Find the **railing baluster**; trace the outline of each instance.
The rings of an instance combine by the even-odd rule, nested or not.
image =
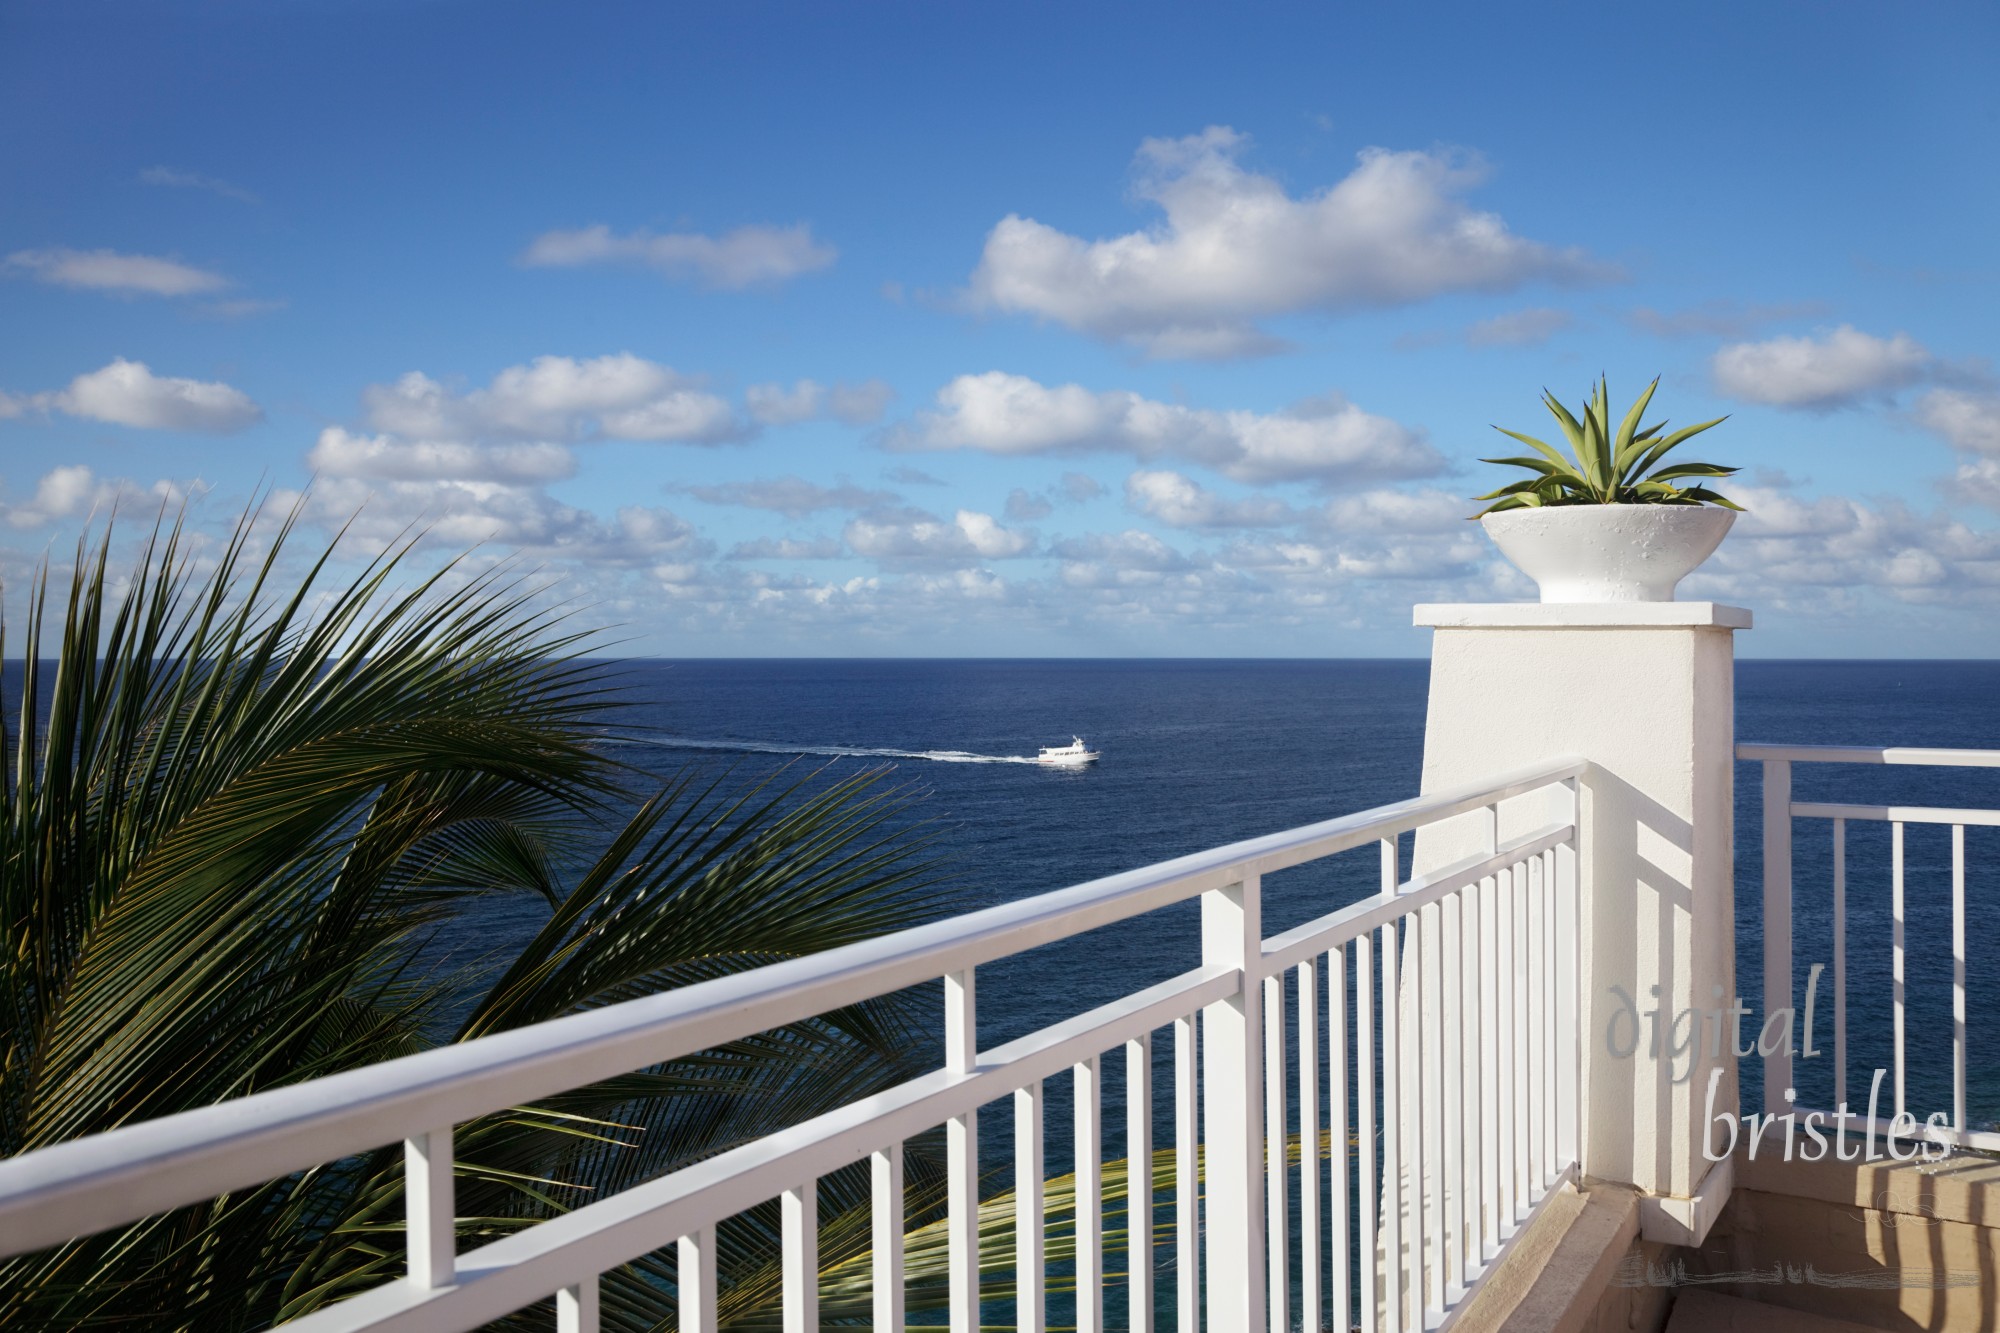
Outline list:
[[[1517,1033],[1517,1055],[1524,1063],[1514,1079],[1515,1113],[1515,1221],[1524,1224],[1536,1197],[1531,1176],[1531,1151],[1534,1145],[1533,1124],[1534,1078],[1532,1036],[1532,979],[1529,972],[1529,939],[1528,916],[1534,878],[1531,861],[1523,861],[1516,872],[1511,927],[1512,938],[1514,1026]]]
[[[1464,1280],[1468,1282],[1484,1267],[1483,1238],[1484,1160],[1483,1091],[1481,1067],[1486,1058],[1482,1028],[1488,1012],[1481,993],[1482,970],[1480,936],[1482,880],[1468,886],[1459,897],[1461,908],[1460,992],[1464,1006],[1459,1026],[1462,1031],[1462,1160],[1463,1172]]]
[[[1174,1021],[1175,1079],[1175,1242],[1178,1333],[1199,1333],[1200,1323],[1200,1188],[1198,1099],[1199,1095],[1196,1015],[1189,1014]]]
[[[582,1283],[560,1289],[556,1295],[557,1333],[600,1333],[600,1312],[599,1279],[594,1275]]]
[[[1543,1018],[1544,998],[1542,980],[1547,967],[1542,948],[1542,915],[1543,865],[1539,856],[1526,862],[1526,890],[1519,908],[1523,928],[1522,951],[1525,961],[1519,965],[1519,989],[1524,999],[1525,1037],[1525,1109],[1526,1195],[1530,1204],[1540,1197],[1544,1176],[1543,1125],[1548,1107],[1542,1091],[1545,1059]]]
[[[1836,1109],[1847,1101],[1846,960],[1846,820],[1836,816],[1832,822],[1833,854],[1833,977],[1835,1010],[1834,1025],[1834,1090],[1833,1105]]]
[[[1494,1131],[1491,1121],[1493,1009],[1484,989],[1492,971],[1482,930],[1491,928],[1491,877],[1470,883],[1457,897],[1461,913],[1460,993],[1464,1011],[1458,1026],[1464,1036],[1462,1153],[1464,1166],[1464,1204],[1463,1281],[1468,1282],[1485,1267],[1491,1190],[1488,1181],[1492,1154],[1489,1141]],[[1498,804],[1480,810],[1482,835],[1479,851],[1490,856],[1498,853]]]
[[[1441,1280],[1445,1303],[1455,1303],[1462,1294],[1465,1280],[1464,1252],[1464,1130],[1462,1074],[1463,1048],[1463,1007],[1461,989],[1463,966],[1461,893],[1440,903],[1440,948],[1442,1048],[1442,1110],[1440,1135],[1442,1151],[1440,1236],[1443,1247]]]
[[[1321,1327],[1323,1261],[1321,1203],[1319,1058],[1318,1021],[1318,968],[1315,960],[1309,959],[1298,965],[1298,1030],[1301,1161],[1299,1180],[1300,1220],[1300,1316],[1302,1329],[1315,1330]]]
[[[407,1266],[409,1283],[423,1290],[450,1286],[455,1281],[455,1207],[453,1129],[449,1126],[405,1139],[405,1189]]]
[[[717,1262],[714,1227],[701,1228],[681,1237],[678,1243],[677,1290],[679,1333],[718,1333],[719,1323],[717,1300]]]
[[[1329,1114],[1332,1143],[1329,1201],[1330,1312],[1335,1330],[1351,1328],[1352,1308],[1350,1283],[1348,1133],[1347,1017],[1346,945],[1342,945],[1326,953]]]
[[[1532,860],[1520,862],[1520,873],[1514,877],[1514,1052],[1522,1064],[1514,1080],[1514,1220],[1525,1222],[1537,1196],[1534,1186],[1534,1114],[1536,1110],[1534,1055],[1534,975],[1528,971],[1528,942],[1531,938],[1528,908],[1534,899],[1534,864]]]
[[[1016,1246],[1016,1321],[1019,1333],[1044,1333],[1046,1326],[1046,1275],[1045,1252],[1043,1085],[1038,1079],[1017,1090],[1014,1096],[1015,1138]]]
[[[819,1333],[818,1290],[819,1271],[817,1181],[809,1180],[802,1185],[784,1192],[781,1205],[781,1267],[784,1333]]]
[[[1154,1291],[1153,1182],[1151,1033],[1127,1041],[1127,1194],[1128,1304],[1130,1333],[1154,1333]]]
[[[1900,1115],[1906,1108],[1905,1084],[1905,889],[1904,824],[1899,821],[1892,823],[1892,968],[1893,1051],[1895,1091],[1894,1113]]]
[[[1967,1118],[1967,1037],[1965,890],[1965,825],[1955,823],[1952,827],[1952,915],[1954,1040],[1953,1045],[1953,1129],[1962,1137],[1969,1129]]]
[[[1202,1017],[1202,1076],[1206,1185],[1206,1280],[1207,1326],[1212,1330],[1265,1328],[1263,1211],[1256,1186],[1264,1162],[1260,1138],[1262,1093],[1261,988],[1250,971],[1262,949],[1260,878],[1246,873],[1240,882],[1202,894],[1203,963],[1208,966],[1234,969],[1242,979],[1234,995],[1205,1007]]]
[[[1093,1055],[1073,1066],[1074,1084],[1075,1215],[1076,1333],[1104,1333],[1104,1279],[1102,1197],[1101,1074],[1100,1057]]]
[[[1508,1038],[1514,1050],[1514,1080],[1510,1085],[1514,1099],[1514,1129],[1507,1163],[1514,1180],[1514,1226],[1526,1221],[1534,1197],[1528,1188],[1528,1145],[1533,1137],[1528,1124],[1528,1089],[1534,1087],[1528,1078],[1528,894],[1532,877],[1525,860],[1514,868],[1512,894],[1508,899]]]
[[[1498,1109],[1497,1136],[1500,1159],[1497,1172],[1496,1241],[1503,1241],[1513,1233],[1516,1216],[1516,1144],[1515,1089],[1517,1060],[1513,965],[1513,887],[1518,871],[1511,867],[1498,874],[1496,904],[1498,1075]]]
[[[947,1227],[950,1327],[953,1333],[976,1333],[981,1323],[979,1257],[977,1111],[970,1110],[947,1123]],[[945,976],[945,1068],[954,1074],[971,1075],[977,1062],[976,973],[971,969]]]
[[[1555,1174],[1554,1134],[1553,949],[1553,874],[1552,855],[1546,851],[1536,858],[1534,894],[1531,903],[1534,944],[1530,980],[1535,994],[1536,1022],[1535,1036],[1537,1079],[1531,1090],[1532,1099],[1540,1104],[1536,1109],[1537,1132],[1534,1147],[1537,1166],[1532,1180],[1536,1199],[1541,1198]]]
[[[1557,1135],[1556,1157],[1559,1168],[1580,1164],[1580,1142],[1582,1033],[1579,997],[1581,962],[1576,848],[1568,843],[1556,848],[1556,924],[1555,947],[1557,982],[1556,1004],[1558,1044],[1556,1094]]]
[[[1381,1059],[1383,1160],[1382,1167],[1382,1212],[1384,1269],[1382,1295],[1386,1326],[1392,1330],[1404,1330],[1404,1180],[1401,1126],[1404,1119],[1401,1072],[1399,959],[1397,950],[1398,930],[1393,922],[1382,925],[1380,946],[1382,1055]]]
[[[1793,929],[1793,859],[1792,772],[1789,760],[1767,760],[1763,767],[1763,1015],[1767,1017],[1792,1007]],[[1767,1114],[1783,1114],[1791,1109],[1782,1094],[1793,1086],[1790,1050],[1782,1045],[1764,1058],[1764,1109]]]
[[[1480,1065],[1479,1132],[1479,1219],[1477,1229],[1480,1263],[1483,1268],[1498,1251],[1500,1218],[1500,1191],[1501,1021],[1498,955],[1499,876],[1484,877],[1478,884]]]
[[[1543,969],[1536,979],[1542,1014],[1542,1094],[1545,1104],[1542,1113],[1542,1171],[1538,1184],[1538,1193],[1547,1189],[1556,1176],[1561,1165],[1557,1151],[1558,1127],[1557,1067],[1558,1063],[1556,981],[1560,968],[1555,946],[1556,916],[1555,852],[1551,850],[1541,856],[1541,886],[1538,902],[1541,920],[1540,945]]]
[[[895,1333],[905,1328],[904,1180],[902,1143],[898,1142],[871,1154],[872,1296],[875,1329]]]
[[[1444,1111],[1440,1095],[1442,1072],[1439,1057],[1442,1044],[1439,907],[1433,903],[1422,908],[1409,923],[1414,934],[1417,974],[1407,986],[1416,1009],[1417,1061],[1413,1113],[1420,1132],[1421,1158],[1412,1168],[1424,1220],[1414,1233],[1422,1242],[1414,1250],[1413,1274],[1417,1299],[1426,1321],[1442,1312],[1444,1257],[1443,1193],[1441,1129]]]
[[[1357,1071],[1357,1167],[1359,1307],[1364,1330],[1375,1333],[1380,1329],[1381,1294],[1378,1290],[1376,1260],[1379,1239],[1377,1153],[1375,971],[1370,934],[1363,933],[1355,939],[1355,1036]]]
[[[1264,979],[1265,1069],[1265,1169],[1267,1220],[1268,1308],[1272,1329],[1289,1329],[1289,1271],[1290,1229],[1287,1197],[1288,1169],[1288,1123],[1286,1077],[1285,1006],[1284,976],[1280,974]]]

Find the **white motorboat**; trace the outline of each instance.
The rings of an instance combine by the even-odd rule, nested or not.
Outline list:
[[[1042,747],[1037,756],[1037,763],[1055,766],[1080,766],[1094,762],[1100,758],[1100,753],[1088,749],[1080,737],[1073,737],[1071,745]]]

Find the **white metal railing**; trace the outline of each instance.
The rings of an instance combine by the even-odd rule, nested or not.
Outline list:
[[[1951,827],[1953,1069],[1950,1129],[1903,1130],[1902,1138],[1934,1138],[1956,1146],[2000,1151],[2000,1133],[1971,1130],[1967,1120],[1966,827],[2000,825],[2000,810],[1794,801],[1792,765],[1804,763],[2000,768],[2000,750],[1893,747],[1805,746],[1747,743],[1737,746],[1738,759],[1761,762],[1763,770],[1764,1014],[1793,1008],[1794,819],[1829,819],[1832,839],[1831,909],[1833,1016],[1833,1101],[1838,1108],[1848,1102],[1847,823],[1853,820],[1890,824],[1891,996],[1894,1099],[1892,1116],[1855,1115],[1855,1124],[1884,1133],[1908,1109],[1906,1042],[1906,890],[1905,827],[1911,823]],[[1792,1052],[1782,1045],[1763,1057],[1765,1112],[1781,1114],[1796,1109],[1783,1098],[1794,1085]]]
[[[1200,853],[840,949],[62,1144],[0,1163],[0,1255],[32,1251],[399,1141],[405,1143],[408,1275],[286,1325],[297,1332],[470,1329],[554,1295],[561,1333],[595,1333],[598,1274],[667,1245],[679,1246],[679,1325],[688,1333],[717,1328],[716,1225],[750,1206],[781,1199],[785,1328],[816,1330],[816,1180],[860,1158],[872,1159],[876,1327],[904,1327],[902,1142],[941,1124],[947,1127],[950,1327],[968,1333],[979,1327],[978,1113],[986,1104],[1012,1097],[1017,1174],[1019,1328],[1042,1333],[1044,1312],[1042,1082],[1068,1072],[1075,1082],[1077,1328],[1104,1330],[1101,1057],[1123,1047],[1128,1070],[1123,1147],[1133,1163],[1151,1160],[1153,1033],[1171,1026],[1179,1329],[1228,1330],[1346,1327],[1346,1311],[1389,1333],[1447,1326],[1540,1204],[1576,1171],[1579,1076],[1576,787],[1585,762],[1564,759],[1460,788]],[[889,1090],[471,1250],[455,1253],[452,1125],[943,976],[945,1067]],[[1197,967],[1001,1046],[980,1050],[975,1033],[978,966],[1199,896],[1202,928]],[[1262,876],[1374,843],[1380,847],[1380,893],[1267,939],[1262,927]],[[1405,883],[1397,871],[1400,834],[1465,815],[1483,820],[1483,850]],[[1497,836],[1500,802],[1553,787],[1566,790],[1552,825],[1502,843]],[[1152,1264],[1129,1264],[1131,1329],[1153,1333]],[[1127,1234],[1152,1235],[1151,1173],[1133,1169]],[[1302,1150],[1289,1162],[1293,1082]]]

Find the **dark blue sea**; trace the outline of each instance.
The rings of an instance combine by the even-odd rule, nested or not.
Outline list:
[[[1228,842],[1412,796],[1419,786],[1428,664],[1421,660],[1243,661],[698,660],[620,664],[652,768],[726,766],[745,778],[788,764],[893,765],[895,779],[923,793],[914,815],[932,822],[949,874],[941,910],[985,907]],[[1737,667],[1738,740],[2000,748],[2000,662],[1745,661]],[[991,1045],[1195,965],[1195,915],[1188,909],[982,971],[979,997],[981,1045]],[[1911,826],[1908,835],[1910,1105],[1926,1110],[1950,1108],[1949,830]],[[1889,1061],[1889,882],[1887,826],[1850,823],[1848,857],[1850,1086]],[[1968,939],[1974,1124],[1990,1128],[2000,1116],[2000,1023],[1982,1022],[2000,996],[2000,829],[1968,829]],[[2000,807],[2000,771],[1798,765],[1797,799]],[[1823,962],[1820,1046],[1831,1042],[1831,828],[1801,819],[1795,835],[1795,949],[1801,985],[1812,962]],[[1738,988],[1753,1007],[1761,1004],[1761,833],[1759,765],[1737,765]],[[1323,869],[1291,872],[1274,880],[1266,909],[1267,934],[1374,891],[1374,853],[1365,850]],[[1104,757],[1086,770],[1053,770],[1018,761],[1077,733]],[[1811,1098],[1828,1062],[1800,1062],[1801,1099]]]
[[[1415,794],[1420,776],[1428,669],[1426,661],[642,660],[611,664],[628,702],[620,757],[658,773],[727,773],[737,780],[883,767],[914,799],[904,818],[944,860],[939,913],[994,905],[1231,841],[1369,808]],[[2000,748],[2000,662],[1749,661],[1738,664],[1736,733],[1740,741]],[[1195,906],[1189,904],[980,969],[980,1043],[986,1048],[1190,968],[1199,958]],[[1912,826],[1908,835],[1909,1106],[1920,1116],[1951,1107],[1950,830]],[[1890,893],[1886,826],[1849,824],[1849,1097],[1865,1102],[1869,1072],[1890,1062]],[[1967,830],[1971,1123],[1986,1129],[2000,1118],[2000,829]],[[1797,799],[2000,808],[2000,771],[1799,765]],[[1761,1007],[1760,773],[1756,764],[1736,765],[1738,988],[1752,1008]],[[1271,933],[1376,891],[1377,857],[1365,849],[1266,882],[1265,931]],[[1831,961],[1831,843],[1825,822],[1797,822],[1795,945],[1800,992],[1811,963]],[[1047,1087],[1049,1171],[1068,1169],[1072,1109],[1067,1078]],[[533,905],[517,898],[477,924],[482,949],[533,929]],[[1105,1062],[1106,1155],[1122,1156],[1123,1061],[1112,1051]],[[1086,770],[1051,770],[1023,760],[1078,734],[1104,757]],[[1012,1114],[1004,1102],[986,1112],[983,1158],[1005,1176]],[[1830,1059],[1799,1062],[1801,1101],[1829,1105]],[[1821,988],[1819,1044],[1831,1046],[1830,975]],[[1744,1062],[1745,1106],[1760,1105],[1757,1061]],[[1170,1144],[1170,1108],[1157,1096],[1156,1142]],[[1172,1057],[1162,1041],[1154,1057],[1163,1076]]]
[[[893,778],[922,794],[909,818],[930,821],[949,871],[937,908],[954,912],[997,904],[1208,847],[1372,807],[1415,794],[1420,778],[1428,664],[1420,660],[1276,661],[695,660],[621,663],[643,738],[626,751],[661,772],[724,767],[745,779],[789,765],[893,766]],[[2000,662],[1746,661],[1738,665],[1736,730],[1739,741],[2000,748]],[[980,970],[980,1045],[991,1046],[1197,964],[1196,912],[1191,904]],[[1908,835],[1909,1104],[1919,1117],[1951,1106],[1950,830],[1912,826]],[[1849,1098],[1864,1104],[1871,1070],[1890,1065],[1890,866],[1886,826],[1851,824],[1848,848]],[[1985,1129],[2000,1118],[2000,879],[2000,829],[1967,830],[1971,1123]],[[1796,799],[2000,808],[2000,771],[1799,765]],[[1801,995],[1810,964],[1824,961],[1817,1038],[1831,1050],[1831,827],[1800,819],[1795,836],[1795,954]],[[1761,776],[1758,764],[1736,765],[1738,988],[1754,1011],[1761,1008]],[[1266,881],[1267,935],[1377,890],[1377,855],[1365,850]],[[1067,1170],[1070,1154],[1068,1079],[1047,1087],[1048,1169]],[[1022,760],[1075,734],[1104,755],[1085,770],[1050,770]],[[1105,1061],[1107,1156],[1122,1155],[1123,1060],[1110,1051]],[[999,1178],[1007,1176],[1012,1112],[1004,1102],[989,1109],[982,1156]],[[1797,1063],[1802,1103],[1831,1106],[1831,1057]],[[1164,1079],[1171,1051],[1157,1043],[1156,1142],[1171,1143]],[[1761,1105],[1761,1067],[1744,1061],[1744,1106]]]

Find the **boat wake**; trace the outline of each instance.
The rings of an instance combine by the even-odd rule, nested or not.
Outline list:
[[[988,755],[956,750],[934,750],[918,751],[879,747],[792,745],[751,741],[713,740],[667,737],[626,737],[629,742],[662,748],[794,756],[889,758],[947,763],[978,764],[1015,764],[1036,765],[1039,761],[1033,756]]]

